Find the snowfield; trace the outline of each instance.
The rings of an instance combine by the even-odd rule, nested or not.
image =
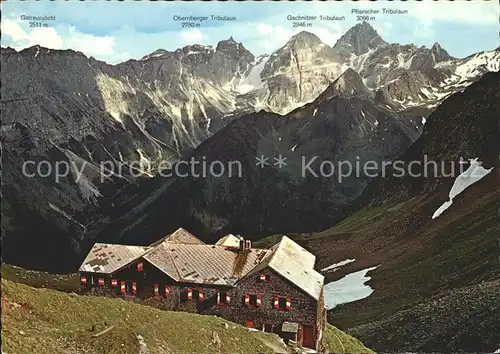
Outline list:
[[[327,310],[333,309],[335,307],[340,304],[354,302],[365,298],[371,295],[374,290],[369,286],[364,284],[372,278],[367,276],[367,273],[377,268],[378,266],[367,268],[347,275],[337,281],[331,282],[324,286],[324,299]]]
[[[449,200],[441,205],[435,212],[432,217],[433,220],[438,217],[453,204],[453,199],[471,185],[475,183],[480,180],[489,173],[490,173],[493,168],[487,169],[481,166],[481,164],[476,157],[475,159],[470,160],[470,164],[469,168],[457,177],[449,193]]]

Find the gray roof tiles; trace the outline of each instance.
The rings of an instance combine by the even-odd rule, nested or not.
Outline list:
[[[83,262],[79,270],[82,272],[90,272],[106,274],[112,273],[145,254],[150,248],[142,246],[133,246],[114,244],[110,244],[96,243],[91,250]]]
[[[205,244],[183,229],[180,229],[148,247],[119,245],[96,243],[80,267],[80,271],[110,274],[141,257],[176,281],[181,282],[233,286],[240,280],[265,268],[270,268],[314,298],[319,299],[324,280],[324,276],[314,270],[315,256],[289,238],[285,236],[275,245],[269,249],[252,249],[241,251],[235,248],[237,237],[233,235],[228,235],[220,239],[216,245]]]

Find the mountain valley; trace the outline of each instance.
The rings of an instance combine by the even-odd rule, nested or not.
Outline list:
[[[328,179],[311,176],[300,182],[300,155],[336,162],[359,155],[365,160],[374,159],[379,162],[399,156],[420,134],[430,112],[449,95],[462,90],[486,72],[498,70],[500,55],[499,50],[474,54],[464,59],[453,58],[437,43],[431,48],[386,43],[367,22],[350,28],[333,46],[323,43],[316,35],[304,31],[295,35],[281,48],[272,54],[256,57],[231,37],[213,46],[191,45],[175,51],[158,50],[140,59],[110,65],[70,50],[51,50],[36,46],[18,52],[10,48],[2,48],[2,113],[4,189],[3,200],[6,260],[26,266],[50,270],[52,265],[40,261],[56,245],[64,245],[68,259],[78,260],[98,237],[116,241],[123,237],[136,243],[144,242],[133,229],[149,227],[151,237],[159,237],[185,222],[205,237],[225,231],[232,231],[257,237],[285,231],[316,231],[326,228],[342,218],[346,205],[360,194],[369,178],[352,179],[338,186]],[[225,161],[240,159],[246,171],[242,181],[211,180],[193,181],[157,177],[160,165],[172,166],[185,158],[205,156],[212,160],[220,156]],[[258,171],[255,165],[255,154],[286,156],[291,167],[285,173],[274,168]],[[35,243],[42,252],[30,253],[23,259],[9,258],[26,242]],[[33,168],[47,161],[44,172],[49,177],[28,177],[22,171],[28,160]],[[172,212],[163,207],[168,199],[183,206]],[[63,163],[67,173],[54,181],[58,165]],[[37,228],[53,235],[49,240],[35,236]],[[309,222],[300,217],[311,204],[316,206],[304,215],[315,215]],[[291,214],[296,221],[285,227],[277,213],[287,220]],[[282,208],[274,203],[286,200],[289,206]],[[103,175],[103,164],[112,172]],[[290,194],[290,188],[296,188],[302,192]],[[252,221],[256,216],[262,220],[257,224]],[[281,188],[270,187],[277,181]],[[21,221],[33,220],[28,226]],[[250,192],[255,183],[259,187]]]

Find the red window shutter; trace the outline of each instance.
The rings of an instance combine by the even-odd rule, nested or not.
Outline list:
[[[259,307],[262,305],[262,297],[261,295],[257,295],[256,300],[256,306]]]
[[[137,270],[138,272],[142,272],[144,267],[143,268],[143,263],[141,262],[142,263],[138,263],[137,266]]]
[[[220,292],[218,292],[217,295],[217,304],[218,306],[221,302],[220,297]]]
[[[287,298],[286,301],[286,310],[290,310],[291,308],[291,298]]]
[[[104,278],[99,278],[98,281],[98,285],[102,286],[103,285],[105,284]]]
[[[187,292],[187,298],[188,300],[192,300],[193,294],[192,289],[188,289]]]
[[[245,298],[244,302],[245,300],[245,305],[248,306],[250,305],[250,297],[248,293],[246,295],[245,293]]]
[[[154,284],[154,296],[159,296],[159,286],[158,284]]]
[[[229,304],[231,300],[231,296],[229,292],[227,293],[226,294],[226,304]]]
[[[279,298],[280,297],[276,296],[274,298],[274,308],[278,309],[279,311]]]
[[[166,285],[165,286],[165,296],[168,296],[170,292],[170,287]]]
[[[264,274],[260,274],[259,280],[262,281],[266,281],[266,275]]]
[[[132,294],[136,295],[135,294],[137,293],[137,286],[136,282],[132,282]]]
[[[111,282],[112,287],[117,287],[118,285],[118,283],[116,279],[112,279]]]
[[[87,280],[86,276],[81,276],[81,283],[82,285],[86,285],[87,284]]]
[[[125,281],[121,281],[120,285],[121,293],[126,293],[126,290]]]
[[[199,299],[200,301],[204,301],[204,295],[202,291],[200,289],[199,294]]]

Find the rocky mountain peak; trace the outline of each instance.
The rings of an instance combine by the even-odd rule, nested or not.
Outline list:
[[[324,44],[320,39],[318,36],[313,33],[306,31],[302,31],[290,38],[285,47],[289,46],[288,47],[292,46],[296,48],[300,48],[300,49],[319,45]]]
[[[330,99],[333,96],[349,97],[356,96],[362,98],[368,99],[372,97],[372,94],[363,82],[362,78],[360,76],[355,70],[349,68],[343,72],[341,76],[331,83],[322,96],[326,97],[326,99]]]
[[[446,61],[452,59],[452,58],[446,50],[442,48],[438,42],[435,42],[431,48],[430,53],[431,56],[434,56],[435,60],[436,63],[442,61]]]
[[[4,54],[17,53],[17,51],[13,48],[9,46],[5,47],[1,47],[0,54]]]
[[[236,42],[232,36],[228,38],[230,39],[219,41],[217,45],[217,50],[238,49],[242,48],[245,49],[241,42]]]
[[[148,59],[161,57],[164,55],[169,53],[169,51],[160,48],[151,53],[147,55],[140,59],[143,60],[148,60]],[[180,51],[179,48],[178,51]]]
[[[379,35],[377,32],[368,22],[365,21],[356,25],[347,31],[337,42],[334,47],[341,54],[351,54],[360,55],[367,52],[367,51],[380,45],[386,43]]]
[[[292,94],[288,93],[283,96],[287,101],[287,97],[297,94],[301,103],[307,95],[307,101],[315,97],[325,89],[332,77],[337,77],[340,73],[340,66],[331,65],[334,57],[332,48],[320,40],[318,36],[312,33],[306,31],[302,31],[291,37],[286,44],[271,55],[265,65],[261,73],[261,77],[274,77],[277,73],[281,75],[285,73],[287,81],[296,82],[295,87],[301,88]],[[315,72],[314,84],[310,87],[316,87],[314,93],[305,94],[301,87],[308,80],[312,79],[312,76],[308,77],[309,74]],[[323,76],[323,82],[320,90],[317,84],[319,76]],[[304,75],[302,71],[309,73]]]

